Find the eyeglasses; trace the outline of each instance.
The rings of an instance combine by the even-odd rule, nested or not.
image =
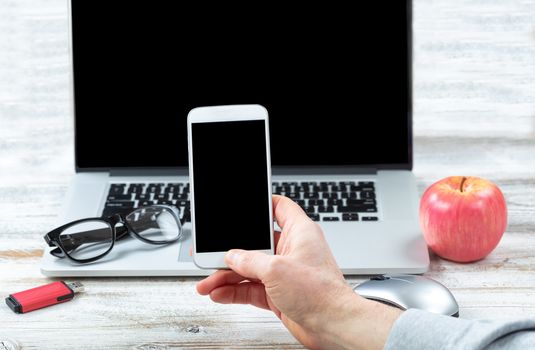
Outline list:
[[[66,257],[78,263],[89,263],[104,257],[113,249],[115,241],[132,236],[146,243],[157,245],[167,244],[178,240],[182,235],[182,227],[177,208],[164,205],[154,205],[135,209],[127,215],[115,214],[106,218],[91,218],[74,221],[52,230],[43,237],[50,247],[58,247],[49,252],[54,256],[60,258]]]

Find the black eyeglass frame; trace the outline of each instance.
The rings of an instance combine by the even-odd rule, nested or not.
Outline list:
[[[146,243],[156,245],[162,245],[171,243],[178,240],[182,237],[183,229],[182,224],[177,212],[177,208],[172,206],[155,204],[148,206],[136,208],[126,214],[117,213],[108,217],[96,217],[77,220],[63,225],[47,233],[44,237],[47,244],[51,247],[57,247],[49,253],[56,257],[61,258],[66,257],[75,262],[80,263],[89,263],[100,259],[107,255],[113,248],[116,241],[121,239],[129,235]],[[110,246],[108,250],[97,256],[86,259],[78,259],[71,256],[59,238],[62,232],[72,226],[87,222],[93,222],[98,221],[105,223],[110,227],[112,234],[112,238]],[[173,217],[177,223],[179,230],[177,237],[169,240],[150,240],[137,233],[131,226],[126,219],[131,213],[144,209],[149,209],[152,208],[162,208],[171,212]],[[124,226],[117,228],[117,224],[121,224]]]

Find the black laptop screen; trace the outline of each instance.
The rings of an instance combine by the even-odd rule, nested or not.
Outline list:
[[[100,1],[72,0],[72,35],[74,76],[76,164],[79,170],[103,168],[136,167],[174,167],[187,166],[186,118],[189,110],[197,106],[228,104],[262,104],[268,109],[270,121],[272,164],[276,166],[318,166],[345,165],[407,168],[411,166],[410,55],[410,3],[398,0],[369,1],[354,3],[305,3],[301,5],[277,5],[273,2],[216,3],[195,5],[172,1]]]

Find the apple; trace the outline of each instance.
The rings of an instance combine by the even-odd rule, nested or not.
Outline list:
[[[493,183],[483,178],[475,177],[451,176],[438,181],[430,186],[425,192],[420,203],[419,218],[421,228],[428,246],[440,257],[457,262],[473,262],[484,258],[497,246],[507,226],[507,211],[505,199],[500,189]]]

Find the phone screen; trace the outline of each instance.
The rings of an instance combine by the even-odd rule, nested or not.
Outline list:
[[[196,252],[202,253],[227,251],[231,249],[262,250],[270,249],[271,235],[269,208],[269,196],[266,145],[266,121],[262,120],[194,123],[191,126],[193,167]]]

